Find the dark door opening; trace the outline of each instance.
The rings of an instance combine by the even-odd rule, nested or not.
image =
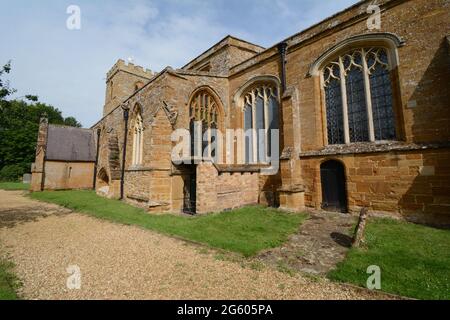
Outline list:
[[[184,197],[183,208],[183,212],[189,214],[195,214],[196,212],[196,173],[195,166],[193,169],[188,175],[184,176],[184,186],[183,191]]]
[[[331,160],[323,163],[320,170],[321,174],[322,194],[322,209],[329,211],[347,212],[347,197],[346,188],[345,169],[342,163],[337,161]]]

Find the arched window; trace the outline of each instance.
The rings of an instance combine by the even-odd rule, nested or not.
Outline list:
[[[191,99],[189,111],[190,117],[191,147],[191,151],[192,155],[200,155],[195,152],[201,148],[201,154],[214,159],[216,155],[215,149],[219,149],[217,136],[221,117],[219,103],[208,90],[204,89],[194,94]],[[212,147],[206,148],[213,145],[217,148]]]
[[[390,75],[390,68],[387,50],[382,47],[367,47],[352,50],[341,55],[325,66],[322,71],[326,108],[328,144],[341,144],[355,142],[382,140],[396,140],[395,118],[393,108],[392,85]]]
[[[263,163],[268,162],[271,152],[271,148],[270,129],[279,129],[278,91],[274,85],[270,84],[260,84],[245,93],[243,110],[244,116],[245,146],[245,163]]]
[[[142,118],[139,112],[137,112],[136,115],[134,122],[133,133],[133,143],[132,164],[133,166],[141,165],[143,160],[143,131],[144,131]]]

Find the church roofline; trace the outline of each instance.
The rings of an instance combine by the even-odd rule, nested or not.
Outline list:
[[[228,35],[222,39],[218,42],[193,59],[180,69],[186,70],[195,65],[208,58],[215,53],[221,49],[227,46],[234,46],[242,48],[253,52],[257,54],[265,50],[265,48],[261,46],[239,38],[229,35]]]
[[[198,76],[222,78],[229,78],[226,76],[204,72],[195,71],[179,69],[174,69],[168,66],[160,72],[153,75],[155,76],[147,82],[143,87],[136,91],[125,99],[118,105],[105,115],[99,120],[90,127],[90,130],[94,128],[99,124],[106,118],[116,110],[122,106],[156,80],[166,73],[177,77],[184,78],[183,76]]]

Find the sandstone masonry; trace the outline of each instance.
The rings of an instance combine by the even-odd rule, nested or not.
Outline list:
[[[153,212],[184,212],[208,213],[256,203],[280,207],[287,210],[301,211],[307,207],[333,209],[329,197],[340,197],[341,211],[352,212],[367,206],[370,211],[398,215],[418,222],[450,224],[450,89],[450,56],[449,52],[450,18],[450,2],[445,0],[380,0],[381,16],[381,30],[369,30],[367,8],[373,1],[363,1],[267,49],[229,36],[180,69],[166,68],[158,74],[119,60],[107,74],[104,116],[91,130],[100,132],[96,192],[110,198],[119,198],[122,190],[124,200]],[[390,84],[387,100],[393,114],[386,121],[392,122],[395,129],[395,139],[330,144],[328,134],[330,96],[325,93],[325,66],[351,50],[384,50],[388,72],[382,85]],[[274,125],[280,129],[279,172],[269,176],[262,174],[260,163],[243,164],[236,161],[223,165],[206,160],[194,165],[180,165],[172,163],[171,152],[175,144],[170,135],[177,129],[189,129],[198,109],[207,110],[202,116],[206,124],[219,129],[242,129],[253,121],[246,109],[258,95],[269,101],[273,95],[279,121]],[[368,98],[366,85],[360,101],[350,94],[347,100],[333,100],[341,109],[346,102],[353,109],[372,102],[379,109],[380,103]],[[375,96],[380,88],[375,85],[369,88]],[[234,141],[233,150],[239,150],[238,141]],[[123,118],[126,111],[129,115],[128,122]],[[127,151],[123,160],[125,139]],[[349,133],[344,124],[344,133]]]

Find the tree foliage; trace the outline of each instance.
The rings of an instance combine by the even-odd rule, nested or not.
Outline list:
[[[31,163],[34,161],[36,144],[40,118],[45,114],[47,115],[50,123],[78,127],[82,125],[73,117],[64,118],[60,110],[44,103],[38,102],[38,97],[33,95],[26,95],[25,98],[29,101],[21,100],[8,100],[7,98],[16,91],[10,88],[9,83],[3,80],[2,76],[10,72],[11,66],[9,62],[0,70],[0,180],[11,180],[11,172],[19,176],[24,173],[30,172]]]

